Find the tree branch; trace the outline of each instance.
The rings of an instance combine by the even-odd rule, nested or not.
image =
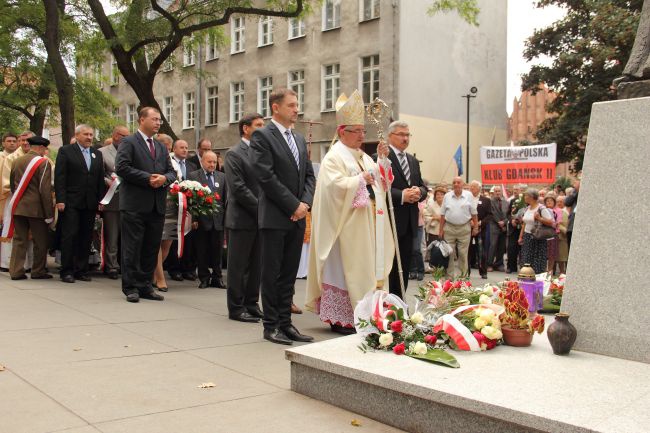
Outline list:
[[[19,112],[29,119],[30,121],[33,117],[32,113],[27,110],[27,109],[11,103],[0,99],[0,106],[4,106],[5,107]]]

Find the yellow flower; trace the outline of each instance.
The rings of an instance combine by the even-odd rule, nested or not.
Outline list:
[[[498,329],[492,326],[486,326],[481,329],[481,333],[486,337],[492,340],[497,340],[502,338],[502,332]]]
[[[481,313],[478,316],[488,323],[492,322],[495,318],[495,313],[492,309],[488,309],[486,308],[487,309],[482,309]]]
[[[389,346],[393,343],[393,338],[392,333],[384,333],[380,335],[379,340],[380,346],[386,347]]]
[[[491,304],[492,302],[491,298],[487,295],[485,294],[481,294],[479,298],[479,303],[482,304]]]
[[[477,330],[481,330],[483,328],[487,325],[487,322],[481,317],[477,317],[474,322],[474,326]]]
[[[410,318],[411,322],[415,324],[419,324],[423,322],[424,318],[424,316],[419,312],[415,312]]]

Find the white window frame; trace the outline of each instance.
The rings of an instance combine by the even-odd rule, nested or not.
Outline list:
[[[366,103],[370,103],[377,97],[379,97],[380,83],[380,59],[379,54],[372,54],[374,55],[364,56],[359,58],[359,89],[361,89],[362,98]],[[367,71],[370,75],[369,84],[369,93],[366,94],[364,85],[365,83],[364,75]],[[364,59],[370,59],[370,66],[364,66]]]
[[[164,72],[171,72],[174,68],[173,60],[174,58],[172,53],[165,61],[164,61],[161,67],[161,71]]]
[[[380,4],[380,0],[359,0],[359,22],[371,21],[380,17],[380,13],[381,8]],[[369,5],[370,16],[365,16],[366,9],[366,5]]]
[[[321,86],[321,112],[333,111],[335,110],[336,100],[340,92],[340,63],[333,63],[333,64],[322,65]],[[327,84],[330,80],[332,82],[331,91],[331,98],[328,105],[327,92]],[[327,69],[331,66],[332,70],[328,75]]]
[[[297,93],[297,95],[299,106],[299,114],[304,113],[304,106],[305,84],[305,70],[303,69],[288,71],[287,87]],[[298,74],[298,77],[293,77],[292,74]]]
[[[341,27],[341,0],[324,0],[322,8],[322,31],[327,31],[339,28]],[[332,22],[331,26],[328,26],[328,14],[327,12],[330,7],[333,15],[331,20]]]
[[[205,124],[207,126],[214,126],[218,124],[218,102],[219,98],[218,93],[218,86],[210,86],[206,88],[206,102],[205,109],[206,113]]]
[[[195,92],[185,92],[183,95],[183,129],[194,129],[196,122],[195,114],[196,116],[196,96]]]
[[[164,97],[163,98],[163,103],[162,110],[163,108],[163,113],[167,122],[170,127],[172,126],[173,116],[173,96],[166,96]]]
[[[206,62],[218,59],[219,57],[218,43],[216,38],[210,37],[209,34],[206,38],[206,57],[205,55]]]
[[[111,60],[110,65],[109,76],[110,86],[115,86],[119,85],[119,69],[117,65],[117,61],[113,55],[112,54],[110,58]]]
[[[288,40],[290,40],[305,37],[306,35],[306,27],[305,20],[301,18],[294,18],[296,17],[288,19]],[[297,29],[297,33],[293,32]]]
[[[190,48],[190,43],[185,43],[187,44],[183,44],[183,67],[185,67],[194,66],[196,61],[196,55],[195,48]]]
[[[270,95],[273,89],[273,80],[272,76],[259,77],[258,80],[257,110],[264,118],[271,118],[271,108],[269,102]]]
[[[272,17],[268,16],[260,17],[258,24],[258,47],[262,47],[266,46],[273,45],[273,21]]]
[[[126,109],[126,120],[127,126],[131,132],[135,132],[135,131],[137,127],[137,108],[135,103],[131,104],[127,104]]]
[[[232,82],[230,85],[230,123],[236,123],[240,120],[243,115],[244,111],[245,95],[245,86],[243,80],[238,82]]]
[[[244,17],[234,17],[231,21],[231,54],[235,54],[240,53],[245,51],[245,24]]]

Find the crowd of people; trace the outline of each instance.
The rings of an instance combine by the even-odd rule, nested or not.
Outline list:
[[[321,164],[317,181],[305,138],[293,130],[299,112],[296,92],[282,88],[270,94],[272,118],[266,125],[260,113],[243,115],[238,125],[241,138],[221,159],[206,138],[197,143],[197,154],[189,158],[189,143],[159,133],[162,117],[157,109],[145,106],[139,110],[137,131],[132,135],[125,126],[117,126],[103,146],[93,146],[94,129],[88,125],[77,125],[74,142],[59,149],[55,162],[48,158],[48,140],[30,133],[3,135],[0,157],[2,228],[0,263],[13,280],[53,278],[47,269],[47,253],[60,250],[60,279],[67,283],[91,281],[90,255],[94,235],[100,241],[101,269],[109,279],[119,280],[127,302],[136,303],[143,299],[162,301],[168,288],[165,272],[173,280],[198,280],[198,288],[226,288],[229,319],[263,324],[263,338],[278,344],[313,341],[292,325],[291,314],[299,312],[293,301],[300,259],[308,260],[306,307],[339,334],[354,333],[353,305],[371,290],[386,289],[403,298],[410,279],[423,279],[425,270],[445,265],[448,276],[468,276],[475,266],[483,278],[492,270],[515,272],[522,263],[530,263],[536,272],[565,270],[579,185],[572,191],[539,191],[516,186],[508,199],[498,185],[486,192],[477,181],[467,184],[455,177],[450,191],[445,185],[431,186],[423,180],[418,159],[406,151],[412,138],[407,122],[393,121],[372,157],[362,151],[365,135],[364,104],[358,91],[337,101],[337,136]],[[193,180],[209,188],[218,203],[218,212],[195,217],[187,231],[169,187],[182,180]],[[532,235],[539,224],[551,227],[556,236],[541,240]],[[222,248],[227,245],[227,281],[222,276]],[[449,254],[440,254],[443,239],[450,248]],[[308,219],[312,228],[305,234]]]

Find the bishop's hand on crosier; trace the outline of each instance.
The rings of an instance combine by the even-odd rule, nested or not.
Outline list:
[[[378,159],[379,158],[387,158],[388,154],[389,154],[389,150],[388,146],[385,141],[381,140],[380,141],[377,148]]]

